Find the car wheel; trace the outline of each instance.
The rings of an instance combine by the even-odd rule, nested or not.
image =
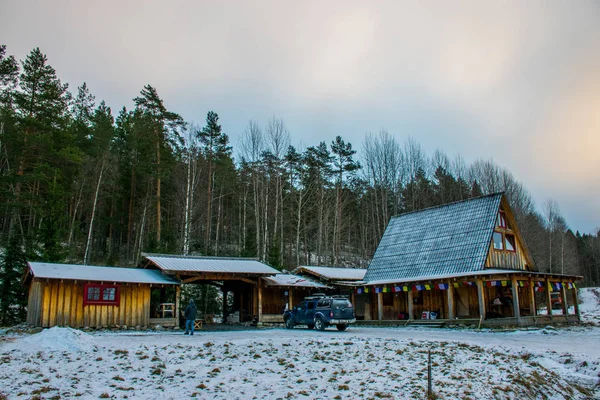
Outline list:
[[[315,322],[314,326],[317,330],[322,331],[325,329],[325,324],[323,320],[319,317],[317,317],[314,322]]]
[[[315,325],[313,324],[307,324],[307,328],[310,330],[314,329]]]
[[[288,317],[285,321],[285,325],[287,329],[293,329],[294,327],[294,323],[291,317]]]
[[[340,331],[345,331],[347,329],[347,325],[345,324],[340,324],[336,325],[336,326],[339,332]]]

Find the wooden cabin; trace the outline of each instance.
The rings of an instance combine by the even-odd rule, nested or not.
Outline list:
[[[580,320],[575,282],[582,278],[577,276],[544,273],[538,272],[520,232],[506,196],[500,193],[399,215],[391,219],[365,275],[363,283],[355,292],[367,297],[370,311],[365,313],[365,319],[384,321],[404,320],[408,321],[437,319],[449,323],[465,321],[488,325],[509,324],[526,325]]]
[[[156,324],[174,323],[173,314],[166,321],[161,318],[151,318],[152,311],[151,302],[151,290],[163,290],[167,287],[178,287],[179,282],[157,271],[129,268],[29,262],[24,282],[29,288],[27,319],[28,324],[41,327],[64,326],[79,328],[119,327],[144,327]]]

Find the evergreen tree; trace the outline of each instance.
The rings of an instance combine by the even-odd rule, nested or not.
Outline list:
[[[217,163],[225,161],[231,154],[228,135],[222,132],[222,128],[219,122],[219,117],[217,113],[210,111],[207,114],[205,127],[197,133],[207,164],[207,191],[205,241],[204,249],[206,254],[212,253],[211,247],[212,223],[212,206],[213,200],[215,167]]]
[[[155,141],[156,159],[156,241],[159,246],[161,242],[161,223],[162,219],[161,206],[161,184],[162,176],[165,172],[161,167],[161,155],[166,150],[170,152],[175,148],[183,145],[183,140],[179,132],[179,130],[184,128],[185,123],[179,114],[174,113],[167,110],[162,100],[154,87],[147,84],[141,92],[141,96],[134,99],[136,106],[144,115],[150,119],[151,131]]]
[[[15,323],[22,322],[25,318],[25,308],[27,301],[26,289],[21,283],[21,279],[27,267],[26,258],[22,245],[21,240],[16,234],[9,241],[8,245],[3,255],[0,259],[0,326],[8,326]]]

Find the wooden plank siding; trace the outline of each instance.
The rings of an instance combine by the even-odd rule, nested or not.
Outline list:
[[[493,248],[493,243],[490,243],[490,247],[487,259],[485,265],[488,268],[516,269],[525,270],[526,268],[526,258],[523,252],[523,250],[517,238],[515,236],[516,246],[516,251],[512,252],[504,250],[497,250]]]
[[[118,325],[139,326],[148,326],[150,314],[150,285],[144,284],[119,284],[120,300],[120,305],[84,305],[84,283],[71,281],[45,280],[34,280],[30,284],[27,322],[32,325],[44,327],[61,326],[68,326],[78,328],[88,327],[92,328],[103,327],[110,327]]]

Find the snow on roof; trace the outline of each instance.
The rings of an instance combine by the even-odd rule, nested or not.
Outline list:
[[[582,276],[537,272],[512,269],[508,269],[486,268],[487,269],[462,273],[441,274],[403,279],[387,279],[375,281],[371,281],[355,282],[355,286],[366,285],[383,285],[388,284],[430,281],[466,277],[497,275],[506,275],[515,274],[531,276],[533,280],[538,279],[544,279],[547,277],[553,279],[574,280],[581,280]]]
[[[483,270],[503,193],[500,193],[399,215],[391,219],[381,240],[364,278],[368,282],[393,281],[444,276]]]
[[[263,278],[266,282],[266,286],[278,286],[301,287],[324,288],[329,288],[328,286],[323,284],[301,276],[290,274],[279,274]]]
[[[306,272],[313,275],[329,280],[336,280],[347,281],[362,280],[367,270],[365,269],[342,268],[330,267],[306,266],[300,266],[293,271],[298,273],[302,272]]]
[[[176,272],[233,273],[242,274],[273,275],[280,273],[277,270],[253,258],[205,257],[179,256],[143,253],[142,256],[164,271]]]
[[[169,284],[176,285],[180,283],[172,278],[161,273],[160,271],[137,268],[130,268],[99,266],[67,264],[62,264],[38,262],[29,262],[28,264],[32,275],[37,278],[78,280],[83,281],[118,282],[155,284]]]

